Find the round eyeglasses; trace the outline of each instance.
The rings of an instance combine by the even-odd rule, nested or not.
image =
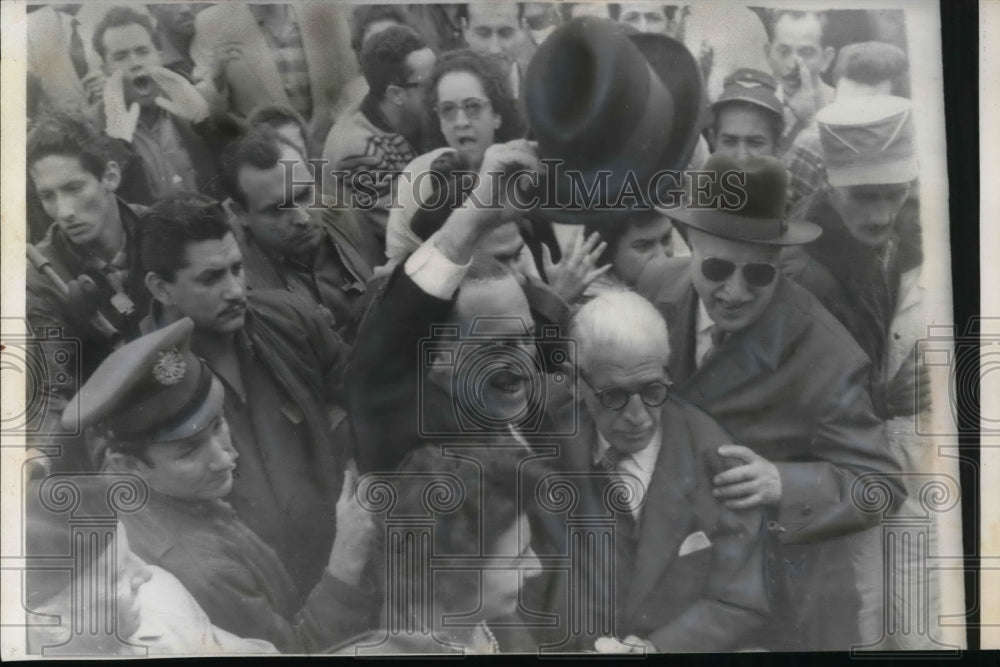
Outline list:
[[[597,390],[581,371],[580,376],[590,389],[594,391],[603,407],[613,410],[621,410],[627,405],[633,395],[638,395],[644,404],[650,407],[658,407],[665,402],[669,394],[670,385],[660,381],[653,381],[646,384],[637,391],[630,391],[620,388],[613,388]]]

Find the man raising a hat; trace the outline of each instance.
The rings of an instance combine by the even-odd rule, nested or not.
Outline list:
[[[775,599],[775,632],[762,640],[768,649],[843,650],[858,642],[859,603],[846,537],[875,523],[879,515],[858,508],[859,477],[898,472],[898,465],[887,449],[883,424],[874,412],[868,391],[871,363],[846,330],[810,293],[785,279],[777,270],[781,247],[815,241],[821,230],[809,223],[791,223],[784,219],[787,173],[775,157],[753,158],[741,166],[728,156],[715,155],[704,166],[719,177],[730,171],[743,171],[745,199],[738,208],[725,208],[726,198],[710,198],[715,207],[674,211],[672,215],[687,227],[692,247],[691,258],[666,258],[647,265],[637,289],[658,306],[668,322],[671,344],[669,369],[679,395],[705,410],[733,435],[735,442],[717,450],[734,465],[714,478],[715,494],[734,510],[764,506],[775,542],[776,571],[786,592]],[[897,480],[885,479],[897,503],[904,496]]]
[[[93,446],[106,450],[107,468],[137,475],[148,485],[148,500],[142,508],[123,517],[136,552],[149,563],[169,571],[181,581],[207,613],[214,624],[236,635],[264,639],[286,652],[316,651],[368,628],[371,598],[357,588],[375,525],[354,500],[354,475],[347,474],[336,512],[337,534],[326,568],[303,605],[295,584],[275,552],[250,530],[224,500],[232,488],[237,457],[223,412],[225,388],[209,367],[189,350],[195,322],[185,317],[119,349],[105,360],[70,403],[64,421],[78,419]]]

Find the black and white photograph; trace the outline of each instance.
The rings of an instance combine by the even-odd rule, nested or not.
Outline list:
[[[968,585],[968,532],[978,530],[977,493],[996,493],[969,453],[968,399],[979,400],[980,335],[953,311],[953,244],[941,6],[936,0],[690,0],[684,3],[530,2],[100,2],[3,4],[2,555],[0,640],[3,659],[292,655],[537,655],[836,652],[856,658],[960,657],[968,647],[969,610],[990,610],[989,594]],[[983,514],[982,568],[1000,560],[1000,529]]]

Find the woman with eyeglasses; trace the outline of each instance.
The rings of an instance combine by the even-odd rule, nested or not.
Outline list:
[[[426,96],[428,112],[428,145],[439,147],[416,158],[404,168],[403,175],[398,181],[398,206],[391,208],[387,225],[386,253],[392,266],[420,246],[421,241],[411,228],[412,217],[431,194],[435,179],[426,177],[434,160],[449,152],[458,153],[471,172],[479,171],[486,149],[492,144],[505,142],[523,136],[524,124],[518,113],[514,98],[509,89],[507,78],[498,65],[487,57],[470,50],[456,50],[441,55],[430,77]]]

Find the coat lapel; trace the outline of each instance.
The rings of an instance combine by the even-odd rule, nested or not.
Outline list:
[[[635,561],[635,573],[628,588],[625,611],[630,616],[653,588],[664,570],[676,557],[680,544],[689,533],[695,518],[688,497],[696,485],[696,467],[689,428],[680,409],[671,401],[667,401],[662,412],[663,440],[654,471],[648,488],[641,516]]]
[[[762,373],[772,371],[780,365],[783,352],[792,348],[793,342],[801,333],[808,320],[799,315],[811,305],[799,298],[796,287],[780,276],[779,284],[771,302],[763,313],[747,328],[729,336],[711,359],[695,371],[685,383],[684,393],[700,404],[734,392],[746,383],[751,381]]]

